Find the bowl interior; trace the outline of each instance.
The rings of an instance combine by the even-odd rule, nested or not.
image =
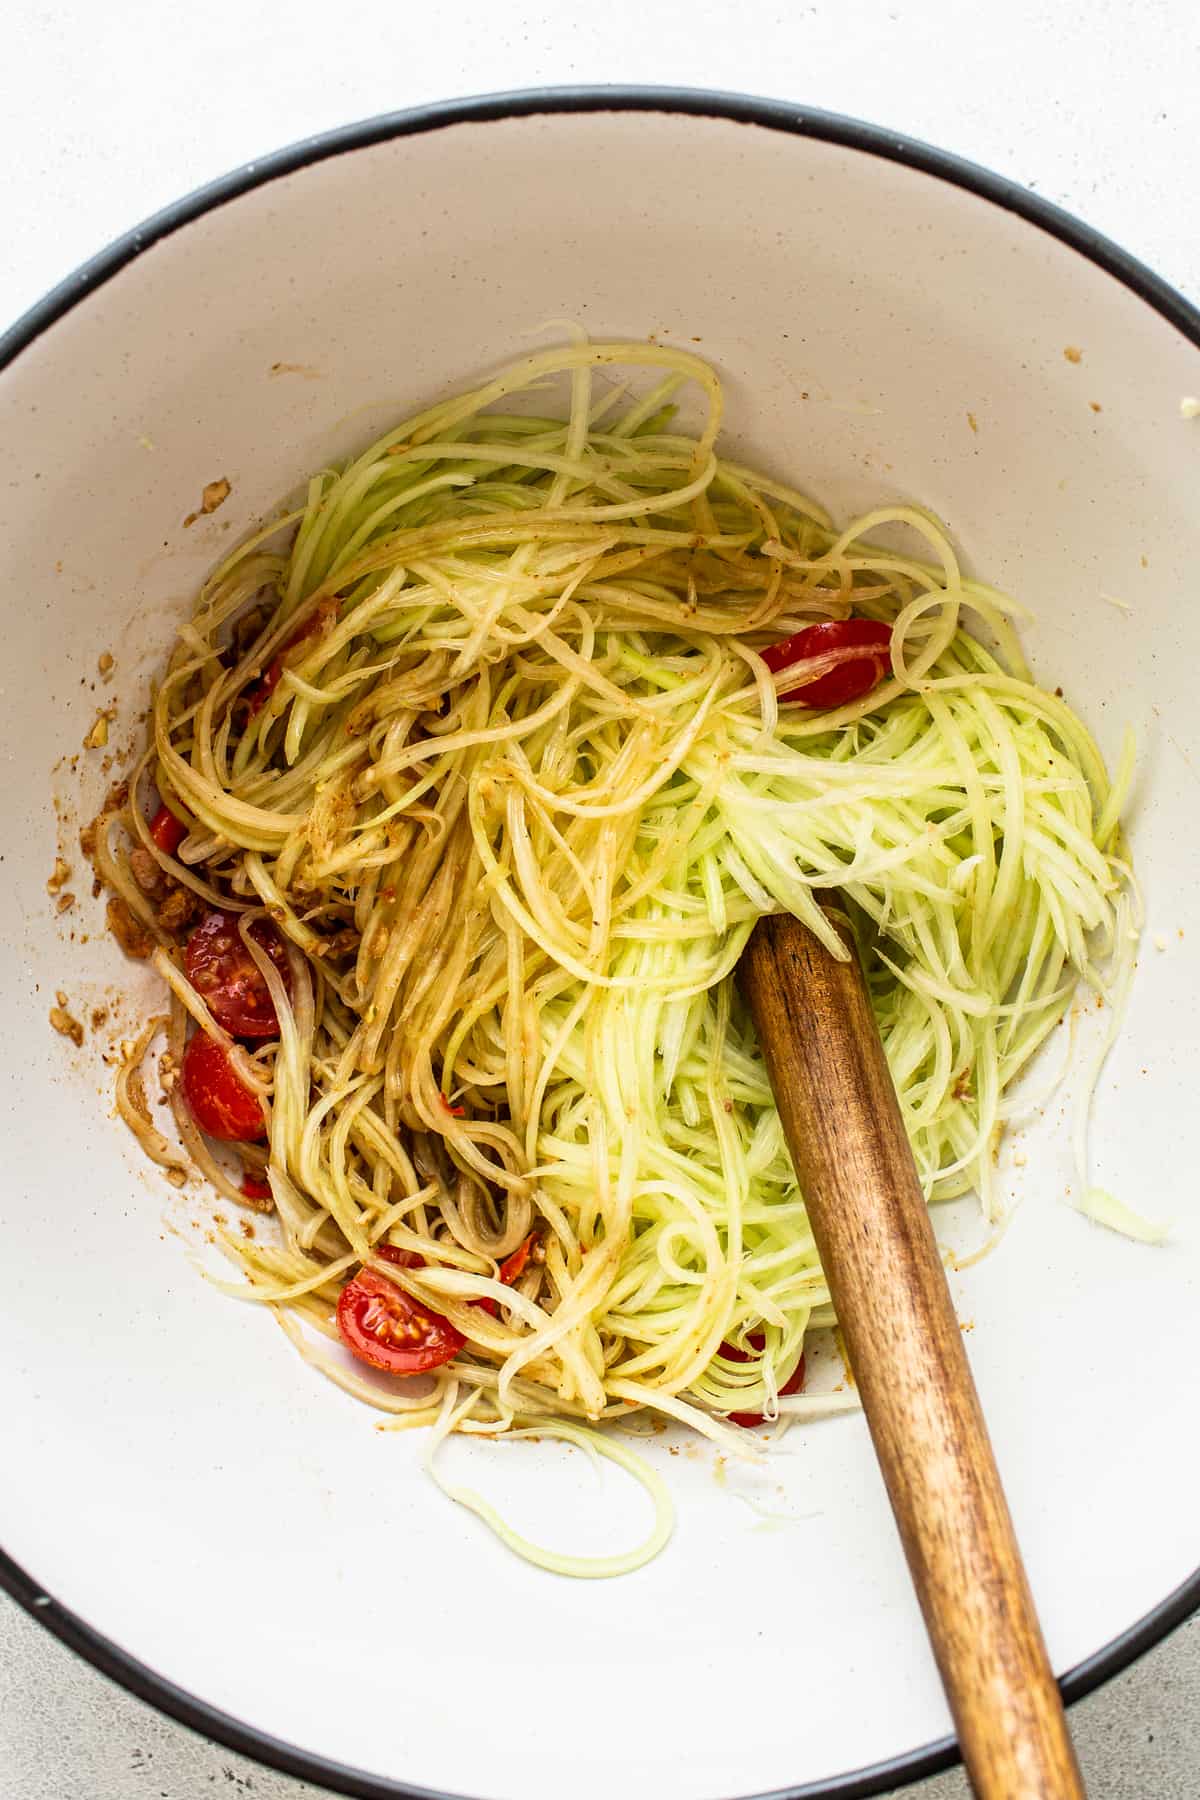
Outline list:
[[[714,117],[594,111],[462,123],[331,157],[205,212],[104,283],[26,349],[1,378],[0,507],[6,549],[0,996],[7,1022],[0,1099],[7,1168],[0,1204],[9,1280],[0,1351],[9,1458],[0,1539],[49,1591],[158,1673],[265,1734],[383,1778],[471,1795],[714,1797],[824,1781],[944,1736],[947,1716],[860,1417],[793,1430],[764,1477],[735,1473],[673,1437],[652,1447],[679,1504],[677,1538],[657,1563],[618,1583],[573,1584],[523,1566],[427,1482],[421,1438],[394,1435],[302,1366],[268,1317],[223,1299],[195,1276],[213,1206],[172,1196],[113,1119],[104,1048],[148,1007],[151,987],[104,936],[73,836],[118,769],[79,747],[100,706],[117,703],[111,742],[125,742],[186,599],[212,561],[302,476],[405,412],[579,322],[595,335],[665,339],[699,349],[724,377],[731,443],[845,516],[890,498],[922,501],[947,521],[970,566],[1032,608],[1025,644],[1043,681],[1061,684],[1111,757],[1129,725],[1140,747],[1131,835],[1148,911],[1131,1011],[1096,1098],[1095,1174],[1134,1205],[1175,1220],[1169,1245],[1152,1251],[1097,1229],[1072,1212],[1066,1097],[1031,1115],[1002,1162],[1013,1222],[997,1249],[953,1284],[1056,1667],[1070,1669],[1155,1607],[1200,1564],[1192,1371],[1200,1354],[1196,1212],[1178,1148],[1200,1072],[1200,843],[1196,830],[1200,616],[1186,603],[1200,558],[1200,429],[1179,419],[1179,397],[1200,387],[1200,352],[1139,297],[1069,246],[974,193],[860,150]],[[450,1448],[453,1467],[555,1543],[599,1548],[642,1529],[639,1495],[546,1444]],[[59,988],[81,1014],[111,1009],[77,1053],[46,1024]],[[45,887],[61,840],[80,900],[59,917]],[[233,490],[220,510],[184,528],[205,484],[224,475]]]

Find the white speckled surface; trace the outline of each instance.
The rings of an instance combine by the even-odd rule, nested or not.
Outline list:
[[[613,0],[576,20],[548,4],[459,0],[452,31],[430,32],[427,12],[399,1],[359,0],[353,16],[302,0],[206,0],[204,7],[166,9],[156,0],[113,0],[103,9],[70,0],[52,10],[34,0],[9,0],[0,83],[0,151],[10,175],[1,194],[0,328],[114,234],[213,175],[286,141],[378,111],[459,94],[543,83],[630,81],[719,86],[807,101],[879,121],[974,158],[1049,195],[1104,230],[1192,296],[1200,299],[1200,239],[1195,230],[1199,159],[1200,19],[1194,0],[1140,0],[1138,7],[1081,0],[1064,16],[1043,0],[1017,0],[985,11],[950,0],[837,0],[785,6],[742,0],[735,27],[731,7],[697,0]],[[111,1686],[0,1598],[0,1800],[195,1800],[224,1793],[293,1800],[318,1792],[211,1747]],[[1195,1621],[1072,1714],[1093,1800],[1151,1800],[1200,1794],[1200,1628]],[[957,1771],[909,1792],[937,1800],[967,1793]]]

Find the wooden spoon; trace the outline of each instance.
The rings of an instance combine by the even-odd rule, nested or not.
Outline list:
[[[788,915],[760,920],[740,961],[740,980],[752,1010],[797,1175],[974,1791],[983,1800],[1075,1800],[1084,1790],[906,1132],[848,923],[831,904],[825,910],[852,955],[840,962],[809,930]]]

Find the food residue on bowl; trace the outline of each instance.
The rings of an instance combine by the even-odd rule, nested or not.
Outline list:
[[[68,1038],[78,1047],[82,1046],[84,1039],[84,1026],[69,1010],[69,998],[65,991],[59,989],[56,995],[56,1004],[49,1011],[49,1021],[52,1028],[61,1035]]]
[[[200,507],[186,516],[183,521],[184,528],[190,527],[200,517],[215,512],[228,497],[231,491],[231,484],[227,478],[221,477],[204,485]]]
[[[60,854],[56,859],[54,868],[46,883],[46,890],[51,896],[56,895],[63,889],[71,874],[71,867]]]
[[[106,747],[108,742],[108,728],[115,714],[115,706],[99,710],[93,723],[82,741],[83,749],[96,749]]]

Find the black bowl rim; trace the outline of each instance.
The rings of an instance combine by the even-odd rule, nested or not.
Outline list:
[[[965,159],[879,126],[807,106],[713,90],[619,85],[556,87],[466,97],[385,114],[315,135],[239,167],[159,211],[94,256],[31,307],[0,339],[1,371],[51,326],[151,246],[233,198],[327,158],[392,140],[453,126],[546,114],[605,112],[653,112],[715,118],[808,137],[875,156],[936,177],[1007,210],[1056,238],[1116,278],[1200,349],[1200,312],[1171,285],[1099,232],[1030,190]],[[356,1800],[459,1800],[453,1795],[380,1777],[294,1747],[211,1706],[137,1660],[51,1596],[1,1549],[0,1586],[62,1642],[130,1692],[190,1728],[252,1759]],[[1185,1582],[1133,1626],[1067,1673],[1059,1683],[1066,1701],[1075,1702],[1124,1669],[1200,1608],[1200,1566]],[[949,1737],[835,1778],[758,1796],[755,1800],[862,1800],[934,1775],[960,1761],[956,1740]]]

